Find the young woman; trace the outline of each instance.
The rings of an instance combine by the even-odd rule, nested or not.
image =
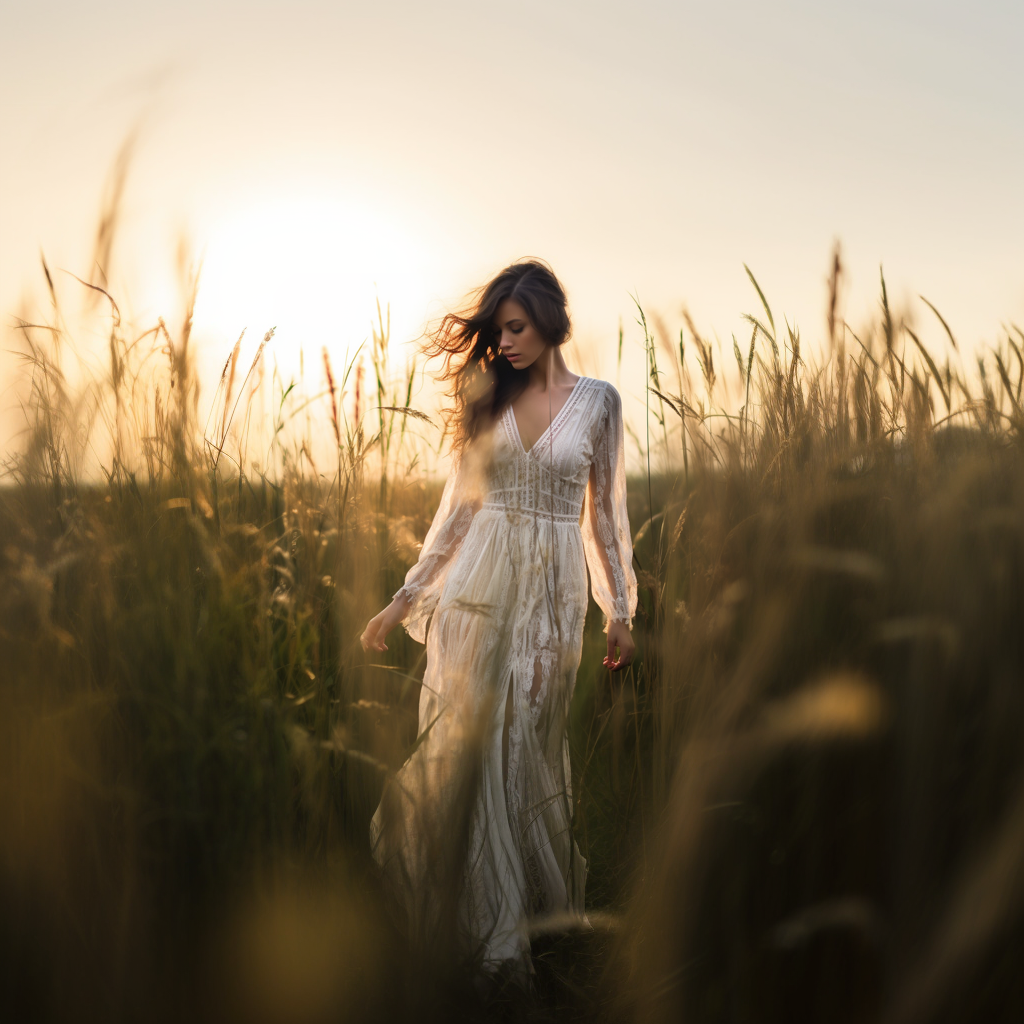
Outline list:
[[[376,857],[403,894],[412,925],[422,939],[440,941],[447,899],[459,944],[486,970],[530,970],[528,920],[548,914],[584,915],[585,863],[573,839],[567,716],[581,654],[589,571],[594,598],[606,617],[606,667],[615,672],[629,664],[635,649],[630,630],[637,599],[627,510],[621,402],[611,383],[570,373],[560,349],[571,332],[565,293],[550,268],[534,260],[507,267],[482,289],[471,313],[445,317],[429,351],[443,357],[455,404],[455,461],[417,561],[389,606],[369,621],[361,638],[365,650],[385,650],[385,635],[399,622],[428,649],[419,709],[419,739],[412,755],[387,788],[370,830]]]

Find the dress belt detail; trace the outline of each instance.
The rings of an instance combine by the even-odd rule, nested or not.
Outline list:
[[[579,511],[575,515],[554,513],[533,508],[509,506],[498,502],[482,502],[481,510],[501,512],[512,515],[524,515],[544,520],[553,520],[557,522],[562,522],[578,524],[580,517]]]

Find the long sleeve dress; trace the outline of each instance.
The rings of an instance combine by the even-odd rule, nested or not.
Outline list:
[[[414,930],[428,942],[449,909],[464,951],[486,971],[503,965],[530,970],[528,919],[562,911],[583,916],[586,864],[571,834],[573,811],[566,721],[581,655],[589,569],[592,591],[606,619],[631,623],[638,599],[627,510],[621,400],[611,383],[580,376],[562,409],[530,450],[525,450],[510,406],[486,439],[466,449],[453,467],[421,552],[399,592],[412,602],[405,628],[414,639],[426,642],[427,656],[419,707],[419,735],[411,757],[388,783],[370,829],[375,858],[402,894]]]

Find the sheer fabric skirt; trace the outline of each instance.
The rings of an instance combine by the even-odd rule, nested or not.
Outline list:
[[[560,911],[583,915],[586,864],[571,835],[573,809],[566,720],[579,662],[588,594],[581,530],[574,519],[484,508],[478,512],[442,590],[427,635],[427,660],[419,708],[419,734],[413,754],[389,783],[371,826],[374,854],[406,910],[413,935],[435,944],[449,936],[461,953],[488,970],[504,965],[529,971],[528,919]]]

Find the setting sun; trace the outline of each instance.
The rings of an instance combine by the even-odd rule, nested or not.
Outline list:
[[[272,352],[283,375],[298,371],[299,350],[316,355],[325,345],[334,357],[346,361],[371,334],[379,300],[385,319],[390,305],[392,339],[398,343],[416,337],[422,329],[424,298],[421,250],[415,239],[380,214],[357,202],[347,203],[336,198],[311,197],[250,203],[215,223],[205,243],[200,290],[195,313],[196,330],[206,337],[222,338],[226,351],[244,328],[249,345],[253,347],[269,328],[276,328]]]

